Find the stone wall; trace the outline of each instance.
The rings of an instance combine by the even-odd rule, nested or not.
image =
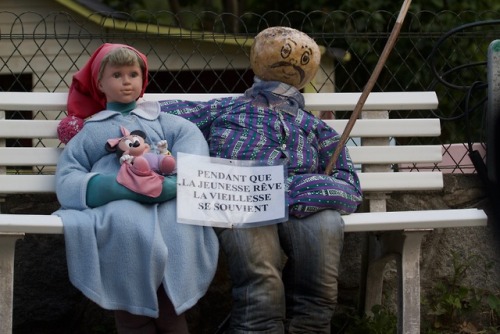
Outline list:
[[[65,257],[64,238],[60,235],[28,235],[18,242],[16,250],[14,303],[14,334],[35,333],[41,334],[48,333],[113,333],[114,327],[112,312],[101,309],[86,298],[72,286],[68,279]],[[484,260],[476,262],[479,266],[468,272],[467,279],[472,286],[483,288],[487,290],[497,292],[500,275],[497,241],[493,230],[490,226],[485,228],[464,228],[436,230],[426,236],[423,243],[421,265],[422,296],[425,297],[436,281],[453,273],[452,258],[455,253],[465,258],[475,255]],[[479,207],[488,209],[484,190],[476,175],[445,175],[445,190],[436,192],[392,194],[387,206],[391,211],[406,210]],[[195,308],[189,311],[188,317],[192,333],[213,333],[229,313],[230,305],[230,283],[226,271],[224,258],[222,255],[219,269],[210,290]],[[345,243],[341,266],[339,289],[339,312],[358,306],[358,299],[362,268],[362,254],[366,238],[365,233],[348,233],[345,237]],[[55,196],[38,196],[16,196],[8,197],[2,207],[2,213],[12,213],[49,214],[59,208]],[[387,280],[385,284],[388,288],[385,297],[389,303],[394,302],[395,295],[394,266],[388,265],[386,274]],[[483,267],[484,261],[492,264],[493,274],[485,278]],[[426,311],[423,306],[422,314]]]

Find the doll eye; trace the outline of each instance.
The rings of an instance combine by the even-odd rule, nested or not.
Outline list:
[[[306,51],[302,54],[301,59],[301,65],[305,65],[309,63],[310,59],[310,55],[309,51]]]
[[[125,145],[128,147],[133,147],[133,143],[134,141],[129,139],[125,139],[127,140],[124,140]]]
[[[282,58],[288,58],[290,55],[292,51],[292,46],[288,43],[282,46],[281,53]]]

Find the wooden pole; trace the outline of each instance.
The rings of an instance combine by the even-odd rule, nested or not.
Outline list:
[[[399,34],[403,22],[411,2],[411,0],[405,0],[403,4],[395,24],[387,42],[373,72],[364,88],[342,135],[325,171],[325,175],[330,175],[342,150],[348,139],[350,133],[374,85],[377,80],[379,75],[386,63],[388,57],[394,46]]]

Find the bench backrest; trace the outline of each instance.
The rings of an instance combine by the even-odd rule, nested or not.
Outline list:
[[[389,139],[393,137],[435,137],[440,135],[440,120],[431,118],[407,119],[392,119],[388,117],[390,110],[427,110],[437,108],[438,101],[435,92],[393,92],[375,93],[370,94],[364,106],[365,116],[357,121],[350,135],[361,146],[350,145],[349,149],[352,159],[361,169],[360,176],[362,188],[366,192],[388,192],[402,190],[431,190],[443,188],[443,179],[440,171],[426,171],[422,173],[403,171],[395,173],[392,167],[400,164],[427,163],[436,163],[442,160],[441,145],[412,145],[396,146],[390,144]],[[67,93],[7,92],[0,92],[0,194],[31,193],[49,193],[55,191],[54,172],[62,146],[58,140],[56,130],[59,118],[63,116],[66,106]],[[352,111],[359,100],[360,93],[305,93],[306,108],[311,111]],[[145,94],[145,100],[181,99],[201,101],[232,94]],[[5,119],[5,111],[31,112],[28,119],[17,120]],[[32,147],[9,147],[5,144],[7,139],[24,139],[32,142]],[[348,120],[325,120],[341,134],[344,130]]]

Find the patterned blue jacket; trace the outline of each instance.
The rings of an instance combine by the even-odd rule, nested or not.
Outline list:
[[[242,97],[216,99],[206,102],[197,102],[174,100],[160,102],[161,111],[181,116],[193,122],[200,128],[208,142],[211,156],[239,160],[260,160],[272,165],[277,159],[284,159],[288,170],[288,177],[286,182],[289,213],[297,217],[303,217],[324,209],[333,209],[345,214],[354,212],[363,198],[358,177],[346,148],[341,152],[331,176],[323,174],[339,141],[340,135],[320,119],[304,110],[304,97],[296,88],[283,83],[262,81],[256,78],[255,83]]]

